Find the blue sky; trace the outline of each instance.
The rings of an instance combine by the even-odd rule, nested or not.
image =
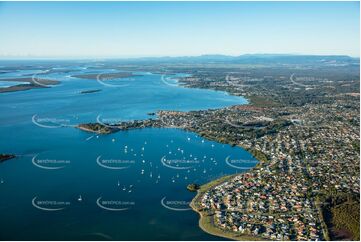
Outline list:
[[[344,54],[359,57],[360,27],[358,2],[0,2],[0,57],[18,56],[41,57],[128,57],[151,56],[177,56],[211,54],[219,54],[236,55],[254,53],[332,54]]]

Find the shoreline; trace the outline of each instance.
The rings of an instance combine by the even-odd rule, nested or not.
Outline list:
[[[232,240],[249,241],[254,241],[267,240],[269,239],[259,236],[250,234],[246,234],[231,230],[223,229],[215,224],[214,217],[215,217],[211,209],[209,212],[204,210],[199,206],[201,197],[208,191],[217,186],[228,181],[234,177],[239,175],[242,173],[236,173],[231,175],[227,175],[202,185],[192,200],[190,206],[194,212],[198,213],[200,217],[199,218],[198,226],[205,232],[214,236]],[[270,157],[259,150],[255,149],[252,147],[244,147],[240,144],[232,143],[231,140],[220,140],[216,137],[213,137],[207,133],[197,132],[197,129],[188,129],[186,128],[173,123],[168,127],[179,128],[184,130],[193,132],[209,140],[242,148],[252,154],[253,157],[259,161],[254,167],[250,168],[247,172],[253,172],[255,168],[259,168],[263,166],[267,166],[267,162]],[[271,102],[265,98],[260,98],[259,96],[251,95],[241,96],[246,97],[247,103],[234,106],[253,106],[262,109],[277,105],[277,103]],[[160,111],[165,112],[165,116],[169,112],[168,116],[172,116],[172,112],[178,112],[176,111]],[[162,121],[159,114],[158,119],[152,120],[149,124],[153,122]],[[318,213],[318,218],[321,223],[325,221]],[[325,238],[327,227],[323,229],[322,234]],[[182,87],[191,88],[200,88],[185,85]],[[235,95],[231,92],[223,91],[229,95]],[[168,126],[164,123],[159,126],[166,127]],[[148,125],[143,125],[137,128],[143,128]],[[155,126],[150,125],[149,128],[153,128]],[[230,107],[224,107],[224,109],[228,109]],[[210,90],[219,91],[211,88]],[[201,112],[204,110],[200,110],[197,112]]]
[[[190,207],[191,207],[193,211],[199,214],[199,221],[198,226],[206,233],[210,234],[214,236],[225,238],[230,240],[247,241],[263,241],[267,239],[250,235],[241,234],[241,233],[238,234],[232,231],[223,230],[215,225],[214,224],[213,216],[205,214],[197,205],[198,201],[197,200],[206,192],[210,189],[216,186],[228,181],[241,173],[236,173],[229,175],[223,176],[202,185],[200,187],[197,191],[197,193],[190,203]],[[187,131],[193,132],[199,136],[218,143],[223,143],[216,139],[211,138],[206,135],[199,133],[194,130],[189,130],[185,128],[179,127],[169,127],[162,125],[159,127],[153,125],[142,127],[113,128],[109,129],[106,125],[101,124],[105,130],[99,129],[94,130],[93,124],[87,125],[81,124],[77,126],[77,128],[84,131],[99,134],[110,134],[114,132],[123,131],[131,129],[142,128],[178,128],[182,130]],[[259,106],[264,107],[252,96],[247,96],[247,97],[235,95],[231,92],[213,89],[200,88],[198,89],[202,89],[225,93],[225,95],[241,97],[245,99],[246,103],[242,104],[234,105],[236,106],[253,105],[258,107]],[[251,149],[237,145],[236,146],[243,149],[251,154],[258,161],[256,165],[247,171],[251,171],[267,160],[267,158],[261,157],[252,149]],[[189,88],[196,88],[188,86],[183,83],[180,77],[177,81],[178,87]],[[159,112],[165,112],[163,111],[158,111],[156,114],[158,118],[154,120],[151,120],[151,122],[156,122],[159,120]],[[233,106],[222,107],[226,109]],[[232,146],[234,145],[230,143],[225,143]],[[181,112],[180,110],[175,112]]]
[[[252,235],[237,234],[231,231],[226,231],[214,225],[214,218],[213,214],[208,214],[201,209],[198,205],[200,203],[199,199],[210,189],[230,180],[240,173],[235,174],[223,176],[217,179],[204,184],[198,189],[197,193],[190,203],[190,206],[194,212],[198,213],[199,217],[199,221],[198,226],[205,232],[212,235],[232,240],[241,241],[257,241],[266,240],[259,237],[251,236]]]

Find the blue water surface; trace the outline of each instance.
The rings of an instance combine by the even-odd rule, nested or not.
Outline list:
[[[245,99],[217,91],[185,88],[177,85],[176,78],[185,74],[166,76],[144,72],[136,72],[137,76],[122,79],[108,80],[83,79],[71,77],[76,74],[119,72],[119,70],[87,68],[87,64],[75,65],[68,65],[62,73],[62,66],[30,70],[16,70],[1,75],[1,79],[28,76],[43,72],[42,77],[59,80],[61,84],[50,87],[9,93],[0,93],[0,152],[16,154],[18,158],[0,163],[0,224],[1,228],[0,239],[5,240],[178,240],[215,240],[222,239],[203,232],[198,226],[198,215],[189,208],[188,204],[195,194],[187,191],[186,186],[190,183],[204,183],[224,175],[245,171],[227,165],[226,158],[249,160],[242,167],[253,167],[256,160],[243,149],[203,139],[196,134],[177,129],[163,128],[151,128],[119,132],[108,135],[96,135],[76,129],[74,125],[85,122],[128,120],[154,118],[148,114],[160,110],[173,110],[184,111],[217,108],[248,103]],[[80,91],[100,89],[98,93],[81,94]],[[46,74],[47,69],[59,71]]]

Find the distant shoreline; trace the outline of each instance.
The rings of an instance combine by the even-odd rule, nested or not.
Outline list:
[[[118,78],[125,78],[141,76],[142,75],[135,75],[131,72],[118,72],[114,73],[98,73],[84,74],[80,74],[72,75],[72,77],[84,79],[95,79],[93,80],[99,79],[102,81],[110,80]]]
[[[20,84],[7,87],[0,87],[0,93],[23,91],[38,88],[48,88],[52,87],[47,85],[56,85],[60,83],[59,81],[46,79],[40,79],[40,78],[35,81],[32,77],[27,77],[23,78],[16,78],[0,79],[0,81],[9,82],[9,83],[14,82],[21,82],[25,84]]]

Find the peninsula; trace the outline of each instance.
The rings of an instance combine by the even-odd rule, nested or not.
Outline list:
[[[24,78],[1,79],[2,82],[9,82],[9,86],[7,87],[0,87],[0,93],[22,91],[28,90],[36,88],[50,88],[50,85],[56,85],[60,83],[59,81],[46,79],[37,79],[35,82],[33,78],[28,77],[24,77]],[[11,85],[12,82],[20,82],[25,84],[19,84]]]

